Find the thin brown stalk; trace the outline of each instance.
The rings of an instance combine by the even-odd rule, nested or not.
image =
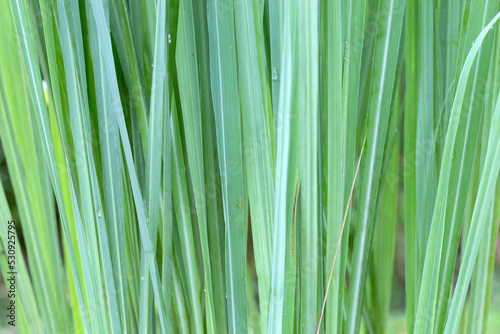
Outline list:
[[[324,298],[320,315],[318,322],[316,332],[314,333],[318,334],[325,307],[330,286],[334,267],[339,247],[343,233],[345,225],[347,215],[350,205],[354,188],[358,173],[361,161],[365,146],[366,140],[366,133],[365,135],[362,147],[356,169],[351,188],[347,204],[344,215],[340,233],[336,247],[328,281],[328,282]]]

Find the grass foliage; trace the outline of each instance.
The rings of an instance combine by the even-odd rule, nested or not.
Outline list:
[[[0,247],[7,246],[7,220],[17,220],[17,326],[21,333],[345,333],[387,333],[397,232],[404,225],[406,329],[414,333],[485,333],[489,309],[500,208],[500,45],[498,0],[301,0],[145,0],[6,0],[0,2],[0,153]],[[6,253],[0,255],[1,275],[7,275]]]

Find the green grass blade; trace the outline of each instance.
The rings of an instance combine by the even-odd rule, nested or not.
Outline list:
[[[490,254],[495,252],[495,248],[491,250],[491,244],[496,245],[496,234],[493,240],[492,235],[498,227],[498,221],[492,224],[493,212],[493,202],[487,218],[487,226],[483,233],[482,239],[471,280],[471,284],[469,302],[467,316],[467,331],[481,333],[487,320],[487,314],[485,311],[489,297],[488,291],[489,263]],[[496,70],[495,49],[491,55],[488,54],[488,59],[495,70],[490,71],[486,85],[485,104],[482,115],[482,121],[480,126],[481,132],[481,139],[476,147],[475,172],[479,179],[483,171],[488,143],[489,132],[494,109],[493,104],[493,96],[486,96],[499,93],[493,91],[493,80]],[[480,53],[485,52],[486,41],[481,48]],[[477,195],[477,187],[474,187],[474,195]]]
[[[398,131],[401,122],[400,113],[400,93],[401,85],[398,85],[394,92],[393,102],[389,124],[387,138],[387,142],[385,148],[381,182],[377,207],[376,219],[376,223],[374,231],[372,258],[373,271],[371,273],[371,281],[373,288],[373,295],[371,300],[373,306],[371,314],[374,320],[374,325],[376,333],[386,333],[390,307],[392,287],[396,234],[399,187],[398,178],[399,180],[398,167],[399,140],[400,138]]]
[[[323,39],[327,44],[324,49],[323,66],[323,107],[327,112],[328,123],[327,130],[327,164],[328,168],[327,181],[327,196],[328,200],[326,212],[327,221],[326,264],[333,263],[333,259],[337,243],[339,239],[343,219],[344,187],[345,164],[344,153],[346,138],[346,115],[342,105],[342,86],[338,83],[342,82],[342,71],[343,59],[342,48],[337,46],[342,45],[342,31],[341,0],[326,2],[326,9],[322,18],[323,23]],[[341,305],[340,291],[343,284],[343,279],[340,275],[340,261],[336,261],[333,276],[333,280],[330,285],[329,294],[325,313],[326,329],[327,333],[336,333],[340,327],[338,314],[340,313]],[[329,276],[330,267],[325,265],[325,277]]]
[[[448,92],[450,90],[454,91],[458,54],[460,37],[461,19],[461,6],[457,5],[453,0],[445,0],[442,5],[443,12],[447,14],[442,16],[442,26],[445,25],[445,37],[441,44],[442,49],[443,69],[443,86],[444,92]],[[439,131],[438,138],[444,137],[450,110],[451,110],[453,99],[453,94],[448,94],[449,98],[445,96],[444,103],[445,104]]]
[[[277,122],[277,114],[279,106],[281,94],[281,87],[280,83],[283,76],[282,50],[285,42],[283,38],[284,24],[284,20],[287,20],[283,16],[285,5],[282,0],[267,0],[269,20],[269,41],[271,53],[270,60],[272,85],[271,83],[272,97],[272,103],[273,119]]]
[[[292,50],[296,50],[297,41],[292,38],[297,26],[293,24],[296,13],[297,7],[291,4],[285,4],[284,8],[283,45],[283,52],[281,62],[282,76],[284,80],[280,87],[279,108],[276,112],[276,142],[277,148],[276,153],[274,211],[274,218],[273,245],[270,300],[267,333],[277,333],[284,332],[283,328],[290,325],[291,321],[285,322],[284,314],[293,317],[293,312],[284,312],[285,306],[285,301],[292,302],[295,295],[295,283],[292,290],[287,287],[287,282],[295,281],[294,262],[290,263],[292,268],[287,267],[288,250],[287,245],[288,232],[295,232],[294,226],[291,226],[289,218],[290,198],[289,193],[295,191],[295,200],[292,205],[296,205],[298,186],[298,177],[294,178],[295,182],[294,189],[290,191],[290,178],[289,171],[293,170],[291,167],[293,162],[292,157],[298,146],[292,146],[292,133],[298,133],[298,114],[294,105],[294,92],[296,92],[293,67],[297,63]],[[294,166],[299,165],[299,159]],[[286,276],[287,272],[293,276]],[[297,255],[294,256],[296,262]],[[293,246],[293,240],[290,241]]]
[[[300,189],[300,136],[298,135],[300,127],[300,119],[298,111],[296,107],[291,110],[289,118],[285,112],[284,117],[285,124],[290,121],[289,138],[284,137],[290,141],[289,144],[283,143],[289,152],[287,165],[283,166],[288,172],[286,191],[286,215],[281,219],[285,218],[286,230],[284,269],[283,330],[284,333],[292,333],[294,326],[294,319],[298,319],[297,306],[301,304],[295,301],[299,298],[296,295],[298,289],[297,278],[298,256],[299,243],[297,239],[300,224],[299,220],[301,216],[299,199]],[[297,90],[297,85],[292,85],[291,98],[288,103],[293,103]],[[291,59],[297,67],[297,57]],[[297,42],[292,47],[297,48]],[[282,128],[287,129],[283,124]]]
[[[50,86],[57,116],[58,123],[64,148],[68,149],[68,143],[67,132],[64,120],[63,111],[64,100],[66,97],[66,86],[60,83],[64,77],[64,69],[58,64],[58,60],[62,57],[62,53],[58,36],[54,36],[56,27],[54,14],[55,12],[55,4],[45,0],[40,2],[45,40],[45,45],[47,52],[47,57],[49,66],[50,78]]]
[[[71,240],[74,245],[78,245],[80,239],[77,235],[74,210],[73,209],[73,201],[69,176],[69,168],[67,156],[64,152],[63,144],[63,140],[58,127],[58,123],[56,119],[56,114],[48,98],[46,90],[45,97],[49,111],[51,131],[54,145],[55,158],[60,179],[62,195],[66,210]],[[66,256],[67,273],[73,307],[74,327],[76,331],[84,331],[84,325],[82,321],[85,314],[80,312],[78,305],[78,297],[72,271],[71,270],[71,265]],[[80,280],[84,279],[82,266],[83,264],[78,247],[75,251],[75,257],[77,261],[77,268]],[[82,293],[86,295],[85,286],[82,286]],[[66,252],[68,252],[68,248],[65,244]]]
[[[300,317],[301,324],[300,331],[308,333],[314,331],[319,314],[318,311],[320,286],[318,282],[319,269],[319,244],[321,215],[320,210],[320,197],[319,153],[320,149],[319,136],[319,34],[317,28],[319,22],[318,1],[312,0],[298,3],[297,13],[298,63],[296,80],[298,80],[298,108],[300,112],[300,128],[299,132],[303,140],[300,147],[302,211],[300,236],[301,247],[300,260],[300,292],[301,296]]]
[[[472,218],[470,230],[462,260],[456,287],[451,303],[446,325],[444,333],[456,333],[458,330],[459,321],[474,266],[475,261],[487,223],[489,211],[496,185],[496,181],[500,167],[500,132],[492,130],[500,127],[500,96],[499,94],[491,124],[491,129],[488,141],[488,146],[477,196]],[[490,28],[500,17],[500,12],[483,30],[476,41],[476,44],[480,43]],[[474,47],[470,53],[467,60],[469,60],[470,54],[474,52]]]
[[[415,175],[417,180],[416,185],[416,219],[418,223],[416,228],[417,240],[417,271],[420,275],[423,267],[433,208],[436,191],[436,151],[433,146],[434,142],[434,99],[439,98],[434,94],[437,90],[434,75],[434,64],[436,60],[434,56],[434,20],[433,9],[434,5],[432,0],[419,1],[418,21],[419,31],[418,55],[419,59],[418,74],[418,98],[416,138],[416,169]]]
[[[483,78],[488,74],[493,35],[486,37],[479,52],[477,60],[473,66],[473,74],[470,79],[465,93],[467,106],[458,128],[456,142],[454,148],[455,154],[452,163],[448,193],[453,194],[448,198],[446,211],[444,239],[443,260],[442,270],[440,270],[440,286],[439,291],[436,330],[440,331],[444,329],[447,308],[449,303],[453,273],[455,268],[456,257],[466,202],[472,171],[473,163],[479,135],[484,94],[480,93],[484,88]],[[474,18],[480,19],[481,25],[469,25],[465,42],[472,46],[471,35],[475,37],[494,15],[497,11],[498,4],[493,1],[477,1],[472,4]]]
[[[490,222],[492,221],[491,216],[492,211],[490,207],[487,219],[487,225],[483,233],[474,269],[471,280],[471,288],[469,300],[469,307],[467,317],[467,332],[479,333],[483,332],[483,325],[487,320],[487,315],[485,312],[486,301],[489,297],[487,288],[489,269],[489,255],[491,252],[492,231]]]
[[[213,298],[212,280],[208,242],[207,214],[206,210],[204,169],[201,118],[202,108],[201,101],[202,93],[199,88],[200,77],[197,64],[198,60],[196,45],[202,36],[195,37],[195,26],[193,14],[193,3],[189,1],[181,1],[179,9],[179,20],[178,41],[176,58],[177,72],[183,74],[178,76],[179,92],[185,135],[183,140],[186,144],[187,156],[194,196],[194,204],[198,224],[203,266],[203,278],[207,333],[216,333],[215,312]],[[204,112],[209,111],[209,104],[204,95]],[[203,53],[199,61],[205,61]],[[204,76],[202,80],[208,80]]]
[[[225,0],[209,0],[208,5],[208,17],[209,37],[211,54],[210,59],[211,84],[216,126],[216,132],[223,201],[225,226],[226,287],[228,322],[229,333],[239,333],[247,330],[245,256],[246,250],[240,246],[246,243],[245,233],[243,203],[243,177],[241,153],[240,117],[239,98],[236,79],[236,63],[233,2]]]
[[[343,22],[343,36],[345,36],[344,60],[342,89],[343,101],[343,112],[346,116],[346,134],[349,134],[346,139],[345,144],[345,153],[344,160],[345,167],[344,190],[344,194],[350,193],[354,175],[355,165],[357,130],[360,86],[362,82],[360,78],[365,31],[365,20],[366,2],[362,1],[353,1],[348,3],[344,0],[341,7],[342,13],[348,13],[342,17],[347,17],[346,23]],[[340,271],[339,276],[343,278],[346,276],[349,242],[348,238],[344,238],[341,245],[340,252]],[[339,292],[340,298],[345,305],[347,304],[347,295],[345,285],[341,285]],[[351,210],[349,210],[346,219],[345,234],[349,235],[351,216]],[[345,323],[345,317],[343,312],[339,312],[338,315],[339,330]],[[343,209],[347,208],[347,201],[344,195]]]
[[[5,91],[3,87],[0,87],[1,91],[2,106],[0,108],[0,126],[3,151],[7,159],[9,172],[13,186],[20,218],[26,224],[23,224],[23,234],[29,244],[28,252],[34,259],[31,269],[34,281],[34,287],[38,302],[40,303],[41,315],[45,327],[54,330],[58,330],[58,320],[50,304],[56,301],[55,296],[56,292],[49,279],[49,272],[45,270],[50,268],[45,259],[42,241],[46,241],[41,238],[38,229],[41,227],[36,224],[24,169],[20,154],[20,150],[13,132],[13,125],[5,103]],[[8,249],[8,243],[5,242],[3,249]]]
[[[448,127],[443,154],[436,199],[427,248],[426,256],[422,278],[423,284],[420,291],[415,328],[415,333],[421,333],[430,331],[434,325],[437,288],[437,279],[441,257],[440,254],[442,249],[444,229],[444,221],[446,208],[447,192],[450,177],[453,149],[455,142],[460,116],[460,112],[464,98],[467,80],[474,60],[487,33],[500,16],[499,13],[481,32],[476,40],[469,53],[463,67],[458,84]]]
[[[207,217],[209,244],[210,260],[211,267],[214,308],[217,311],[215,315],[216,319],[216,328],[220,331],[227,332],[226,306],[224,280],[224,271],[223,262],[224,250],[221,246],[222,242],[219,230],[224,228],[224,218],[222,212],[222,195],[220,185],[220,175],[218,169],[218,162],[216,154],[215,131],[215,124],[212,112],[206,111],[202,113],[202,124],[205,179],[205,193],[207,212]]]
[[[118,127],[109,96],[108,87],[105,83],[103,67],[104,63],[100,55],[100,48],[94,25],[89,25],[92,32],[92,49],[94,60],[95,86],[100,87],[96,95],[99,123],[100,146],[102,155],[102,163],[105,213],[108,226],[111,263],[114,273],[113,277],[116,294],[116,306],[120,321],[118,326],[124,333],[128,332],[127,326],[128,306],[128,293],[127,288],[124,213],[123,191],[122,184],[122,166],[120,150]]]
[[[77,272],[77,267],[69,230],[68,221],[65,210],[58,173],[56,165],[50,132],[48,128],[49,124],[46,106],[44,102],[41,77],[36,65],[37,54],[35,46],[33,44],[33,32],[29,18],[29,13],[27,3],[23,1],[21,2],[11,2],[11,10],[13,15],[22,55],[23,63],[27,73],[29,90],[30,90],[34,106],[36,110],[35,114],[39,131],[43,142],[42,146],[48,167],[51,181],[59,208],[62,213],[62,225],[64,238],[67,246],[70,265],[75,284],[79,307],[81,312],[84,326],[86,332],[90,332],[90,327],[86,313],[80,282]]]
[[[480,307],[484,309],[484,314],[482,326],[482,332],[486,332],[488,323],[491,318],[489,315],[489,311],[492,310],[491,304],[495,265],[495,259],[498,236],[499,228],[499,224],[496,223],[500,220],[500,183],[497,178],[497,183],[493,201],[492,206],[491,219],[489,228],[491,229],[489,242],[490,244],[489,248],[487,280],[485,286],[485,299],[484,304]]]
[[[187,177],[185,173],[186,167],[182,154],[182,147],[178,122],[177,111],[173,110],[172,113],[171,136],[172,142],[172,168],[175,181],[172,188],[173,192],[173,200],[176,214],[182,252],[182,258],[187,282],[188,298],[193,320],[193,326],[197,332],[203,331],[203,317],[199,301],[201,297],[200,294],[200,279],[197,266],[192,224],[187,186]]]
[[[484,304],[480,307],[484,309],[484,314],[489,316],[490,304],[492,297],[493,282],[495,266],[495,258],[497,246],[499,224],[497,224],[500,220],[500,182],[497,178],[497,183],[491,210],[491,218],[489,224],[490,233],[488,263],[487,283],[484,287],[485,291],[485,299]],[[489,87],[488,91],[490,92],[487,96],[485,106],[485,110],[490,110],[491,114],[494,109],[495,98],[498,93],[500,88],[500,84],[498,80],[500,71],[500,58],[496,56],[500,53],[500,35],[496,33],[492,55],[491,56],[492,66],[494,66],[494,71],[490,71],[489,82]],[[484,315],[482,327],[482,331],[485,332],[488,321],[490,317]],[[483,137],[485,141],[488,138]]]
[[[238,64],[247,64],[238,68],[238,77],[241,106],[243,159],[245,175],[247,182],[250,208],[253,242],[255,253],[255,262],[257,273],[261,327],[264,332],[267,328],[267,321],[269,310],[269,297],[271,273],[273,217],[273,198],[274,190],[272,144],[267,120],[269,113],[268,106],[265,102],[261,88],[266,78],[260,77],[259,64],[259,58],[264,58],[263,50],[258,48],[257,39],[257,32],[254,24],[257,13],[254,13],[252,1],[235,2],[235,21]]]
[[[174,269],[173,276],[173,287],[175,299],[175,303],[176,307],[174,309],[176,313],[178,319],[177,324],[180,333],[189,333],[190,331],[188,313],[185,301],[182,287],[181,282],[181,277],[179,277],[179,269],[177,264]]]
[[[29,279],[28,271],[23,257],[19,257],[16,262],[15,267],[18,273],[17,278],[18,295],[17,300],[18,304],[28,320],[30,331],[35,332],[43,331],[44,327],[33,285]],[[12,215],[7,200],[2,182],[0,182],[0,209],[2,221],[7,222],[12,220]],[[8,249],[9,241],[13,239],[8,237],[13,235],[8,233],[8,224],[2,224],[0,227],[0,244],[3,250]],[[3,278],[9,278],[9,272],[12,272],[8,265],[8,252],[0,255],[1,262],[0,269]],[[0,97],[1,104],[0,108],[4,108],[3,97]],[[15,237],[15,245],[19,245],[19,239]]]
[[[1,34],[12,37],[5,40],[5,46],[0,53],[0,66],[2,110],[3,116],[2,127],[11,127],[2,132],[4,151],[7,157],[14,159],[19,156],[19,162],[15,163],[16,167],[7,161],[11,177],[26,183],[21,191],[21,184],[14,184],[15,193],[23,217],[30,220],[21,226],[27,225],[25,235],[30,241],[26,243],[26,250],[30,255],[35,253],[41,264],[33,274],[35,290],[41,301],[56,304],[53,310],[41,309],[47,327],[57,330],[64,330],[62,323],[69,321],[68,308],[64,298],[65,281],[63,277],[62,263],[54,217],[53,206],[50,206],[50,201],[53,196],[51,187],[47,180],[47,170],[40,150],[38,134],[35,127],[33,109],[28,98],[27,87],[22,66],[22,60],[19,56],[15,27],[8,3],[3,3]],[[51,292],[43,297],[40,290],[42,286]],[[28,217],[25,210],[36,212],[33,216]],[[56,318],[48,320],[49,315]],[[36,164],[40,168],[31,168]],[[42,277],[38,276],[40,272],[44,273]],[[18,196],[28,196],[25,198],[18,198]],[[33,267],[39,266],[35,263]],[[43,283],[40,287],[39,282]]]
[[[406,308],[406,324],[407,328],[413,328],[416,311],[418,303],[419,279],[420,276],[418,268],[417,253],[417,234],[416,230],[417,226],[416,213],[416,148],[417,100],[417,59],[418,30],[417,26],[418,4],[418,0],[406,0],[406,9],[405,43],[406,69],[406,86],[416,88],[407,90],[405,95],[404,134],[404,189],[405,211],[405,276]]]
[[[163,135],[163,204],[162,251],[162,275],[163,293],[165,300],[165,312],[171,319],[173,315],[173,298],[174,294],[173,283],[174,268],[172,251],[173,245],[173,215],[172,192],[171,143],[170,129],[171,125],[170,109],[174,107],[175,100],[172,93],[173,89],[173,82],[175,74],[175,57],[177,37],[177,31],[179,0],[168,0],[167,4],[168,8],[166,22],[167,28],[166,61],[167,79],[164,89],[164,96],[165,102],[163,106],[164,110]]]
[[[374,68],[371,86],[371,96],[368,114],[367,145],[366,157],[363,161],[363,171],[361,175],[361,189],[358,207],[360,211],[357,218],[349,292],[346,327],[347,333],[356,333],[359,329],[364,286],[366,281],[368,254],[370,250],[373,235],[374,215],[378,192],[382,163],[383,154],[389,117],[389,113],[394,83],[404,9],[404,3],[391,0],[386,1],[382,0],[379,9],[380,15],[374,50],[374,59],[379,60],[381,65]]]
[[[81,198],[83,219],[86,229],[89,246],[89,254],[92,261],[92,276],[96,282],[94,286],[96,296],[104,296],[102,286],[104,284],[108,303],[97,303],[97,315],[101,331],[106,331],[109,325],[112,332],[121,332],[121,328],[117,297],[108,239],[104,221],[104,214],[94,160],[94,154],[90,142],[91,136],[89,127],[90,121],[86,110],[88,103],[81,92],[83,79],[75,75],[79,72],[75,71],[78,50],[74,50],[72,46],[74,42],[73,37],[77,35],[77,31],[72,31],[67,20],[67,8],[61,2],[58,7],[59,11],[60,26],[62,31],[62,46],[66,78],[68,85],[68,96],[70,103],[71,126],[75,148],[78,153],[76,159],[80,194]],[[102,103],[103,107],[108,105],[112,102],[104,100]],[[106,315],[104,306],[108,307],[109,324]],[[101,89],[109,95],[107,85]],[[95,40],[96,45],[99,40]]]
[[[96,1],[92,1],[91,5],[96,25],[100,43],[103,47],[105,66],[113,106],[115,106],[122,144],[129,176],[132,187],[133,196],[137,211],[141,239],[144,252],[145,252],[152,280],[154,293],[160,318],[162,332],[170,332],[170,327],[168,317],[165,312],[164,303],[161,294],[160,282],[157,262],[155,260],[155,254],[152,239],[146,221],[146,212],[144,206],[137,176],[134,167],[132,152],[123,114],[123,110],[120,101],[116,76],[113,60],[109,32],[105,19],[104,10],[102,4]]]
[[[162,132],[164,128],[163,124],[164,104],[165,91],[166,57],[166,0],[163,0],[157,3],[158,11],[157,9],[154,55],[154,64],[151,93],[150,110],[149,115],[150,116],[146,158],[145,189],[146,207],[153,247],[156,248],[158,231],[160,207],[160,196],[161,182],[157,182],[161,177],[161,162],[162,156],[156,152],[157,148],[161,147],[163,138]],[[154,320],[152,290],[147,272],[146,258],[143,254],[141,257],[141,276],[146,279],[141,280],[140,291],[140,301],[146,303],[140,306],[139,326],[139,330],[145,332],[151,331],[150,327]]]
[[[137,332],[278,333],[308,332],[329,333],[392,333],[402,320],[402,301],[406,306],[406,330],[416,333],[484,332],[494,310],[494,251],[498,234],[498,181],[493,185],[500,150],[492,113],[499,108],[500,38],[484,31],[499,9],[499,0],[370,0],[309,0],[293,2],[278,0],[91,0],[87,1],[13,0],[0,3],[0,33],[6,46],[0,50],[0,177],[5,188],[0,188],[0,216],[18,220],[22,253],[19,275],[18,331],[29,332],[133,333]],[[455,290],[455,274],[463,258],[459,286]],[[5,239],[0,226],[0,262]],[[363,162],[359,183],[352,182]]]
[[[126,252],[127,270],[129,298],[129,328],[137,328],[139,324],[139,303],[140,283],[141,279],[136,273],[140,273],[140,253],[141,255],[140,238],[138,235],[138,226],[132,192],[130,184],[124,181],[123,185],[125,212],[124,217],[126,245]],[[125,173],[122,173],[122,179],[126,181],[126,177]]]
[[[110,23],[108,24],[111,29],[117,52],[124,75],[128,90],[133,98],[134,106],[137,116],[142,147],[145,156],[146,156],[148,139],[148,116],[149,104],[146,95],[144,77],[144,73],[140,70],[143,65],[140,61],[136,54],[134,39],[131,23],[128,14],[127,5],[125,0],[113,0],[109,2],[110,19]],[[154,32],[154,21],[149,20]],[[154,43],[154,38],[152,38],[150,43]],[[147,1],[148,4],[154,1]],[[156,12],[151,14],[155,16]]]
[[[168,105],[164,105],[163,143],[163,187],[162,200],[163,212],[161,229],[162,255],[162,275],[163,297],[165,300],[165,310],[169,317],[172,318],[172,299],[173,291],[172,287],[173,283],[172,234],[173,223],[172,200],[171,153],[171,141],[169,128],[170,126],[170,113]],[[169,104],[168,100],[165,104]]]

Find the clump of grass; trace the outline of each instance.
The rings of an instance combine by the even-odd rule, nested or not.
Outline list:
[[[18,253],[17,327],[22,333],[171,333],[331,333],[387,333],[397,229],[404,225],[406,329],[415,333],[486,332],[500,210],[498,175],[500,167],[500,39],[497,27],[499,1],[406,0],[332,1],[133,0],[89,1],[8,0],[0,3],[2,46],[0,53],[0,138],[2,145],[0,196],[0,246],[7,247],[7,221],[15,219],[26,257]],[[0,269],[4,277],[9,271],[5,252],[0,255]],[[462,254],[455,269],[459,246]]]

